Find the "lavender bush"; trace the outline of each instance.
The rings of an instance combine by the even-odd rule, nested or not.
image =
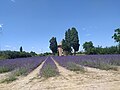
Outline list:
[[[41,70],[40,71],[40,76],[47,78],[52,77],[53,77],[59,74],[59,73],[58,69],[56,65],[52,59],[51,57],[48,57],[45,62]]]

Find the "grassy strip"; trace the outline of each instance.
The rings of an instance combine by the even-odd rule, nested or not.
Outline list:
[[[3,73],[11,71],[10,70],[8,67],[2,66],[0,68],[0,73]]]
[[[77,63],[72,62],[68,62],[67,65],[67,69],[71,70],[72,71],[76,71],[85,72],[85,68],[82,66],[75,64]]]
[[[46,67],[42,69],[41,72],[41,76],[46,78],[53,77],[54,77],[60,73],[54,68],[50,65],[49,64],[45,66]]]
[[[23,75],[27,75],[27,69],[24,67],[20,67],[22,68],[19,68],[11,72],[11,74],[6,78],[1,81],[1,83],[10,83],[18,79],[17,78],[17,77]]]
[[[20,68],[19,68],[13,71],[13,75],[17,76],[26,75],[27,75],[27,70],[28,72],[27,68],[23,67],[22,67]]]
[[[105,63],[101,62],[91,62],[85,61],[84,63],[83,61],[81,65],[87,66],[95,68],[98,68],[102,70],[113,70],[118,71],[118,67]]]
[[[1,81],[0,83],[10,83],[16,80],[17,80],[16,76],[15,76],[11,74],[12,75],[10,75],[6,78]]]

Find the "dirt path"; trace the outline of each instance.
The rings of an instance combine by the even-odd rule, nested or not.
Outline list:
[[[60,74],[59,76],[49,78],[49,79],[40,78],[39,79],[37,75],[44,62],[37,68],[26,77],[22,78],[21,79],[14,82],[10,84],[5,84],[1,85],[0,83],[0,90],[120,90],[120,70],[119,72],[115,71],[109,71],[101,70],[93,68],[90,68],[86,67],[87,72],[83,73],[78,72],[78,73],[70,71],[60,66],[59,65],[58,63],[54,61],[57,66],[59,70]]]
[[[25,77],[20,77],[19,80],[14,81],[13,83],[7,84],[0,84],[0,90],[20,90],[26,86],[27,84],[31,82],[31,80],[36,79],[34,78],[38,78],[40,69],[42,68],[42,66],[46,60],[43,62],[41,62],[43,63],[39,66],[33,71],[28,75]]]
[[[4,73],[0,74],[0,81],[6,78],[11,72],[6,72],[8,73]]]

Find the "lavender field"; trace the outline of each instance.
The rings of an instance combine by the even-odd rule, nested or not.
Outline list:
[[[72,88],[74,90],[78,90],[78,88],[79,86],[79,89],[84,90],[90,89],[93,90],[93,86],[96,86],[97,89],[95,90],[109,90],[109,88],[112,90],[111,88],[114,88],[114,90],[119,90],[120,73],[118,69],[118,68],[120,65],[120,55],[82,55],[78,56],[57,56],[39,57],[23,58],[13,59],[1,60],[0,63],[0,71],[1,69],[0,75],[1,79],[3,75],[7,74],[7,72],[13,72],[13,70],[16,73],[16,76],[14,76],[15,74],[11,74],[10,77],[6,77],[2,83],[0,83],[0,90],[8,90],[10,86],[12,88],[9,90],[37,90],[39,89],[44,90],[48,90],[48,87],[50,90],[66,90],[64,89],[68,90]],[[17,77],[23,73],[27,74],[22,77]],[[24,72],[24,69],[26,69],[26,72]],[[16,72],[15,71],[19,70],[20,71]],[[90,85],[89,87],[86,85]],[[80,73],[83,72],[85,73]],[[97,85],[96,83],[97,81]]]
[[[72,62],[78,64],[82,66],[86,66],[96,68],[101,68],[102,69],[103,68],[104,70],[104,66],[107,70],[107,65],[109,70],[109,66],[120,66],[120,55],[82,55],[80,56],[65,56],[57,57],[53,57],[61,66],[66,67],[68,66],[66,65],[70,62]],[[111,67],[110,68],[111,70]]]
[[[0,60],[0,73],[2,73],[10,71],[21,68],[26,68],[27,69],[27,73],[31,72],[33,70],[39,66],[45,59],[47,57],[32,57],[28,58],[22,58],[14,59]]]
[[[71,62],[74,63],[78,64],[82,66],[86,66],[95,68],[99,68],[100,65],[104,65],[105,66],[109,65],[114,66],[120,66],[120,55],[82,55],[80,56],[52,56],[55,61],[60,65],[64,67],[67,67],[67,64]],[[26,72],[30,72],[36,68],[46,59],[46,60],[40,72],[40,76],[42,72],[41,71],[48,66],[50,66],[55,69],[57,70],[57,67],[54,62],[51,58],[52,57],[31,57],[33,58],[29,57],[31,58],[24,58],[14,59],[0,60],[0,73],[2,73],[10,71],[23,67],[27,68],[28,71]]]

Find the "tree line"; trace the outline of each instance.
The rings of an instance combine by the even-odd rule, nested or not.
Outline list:
[[[100,54],[119,54],[119,51],[117,46],[105,47],[104,48],[101,46],[96,47],[94,46],[92,41],[88,41],[90,42],[85,42],[83,45],[83,47],[85,51],[81,53],[88,54],[93,54],[91,55]]]
[[[31,51],[32,52],[27,52],[23,51],[22,45],[20,48],[20,51],[9,51],[11,50],[4,51],[0,51],[0,59],[10,59],[21,58],[30,57],[37,56],[37,54],[35,52]]]
[[[67,30],[65,33],[65,37],[62,41],[62,47],[63,51],[65,54],[66,55],[70,55],[74,54],[75,56],[76,52],[78,53],[76,54],[120,54],[120,28],[116,29],[115,28],[114,35],[111,37],[116,41],[114,42],[118,42],[118,45],[117,46],[105,47],[104,48],[101,46],[96,47],[94,46],[92,41],[85,42],[82,46],[83,46],[84,52],[78,52],[77,51],[79,50],[79,45],[80,47],[79,41],[78,30],[77,32],[76,28],[72,27],[72,28]],[[49,42],[50,42],[50,46],[49,47],[54,55],[57,53],[58,53],[58,46],[57,42],[56,37],[52,37]]]

